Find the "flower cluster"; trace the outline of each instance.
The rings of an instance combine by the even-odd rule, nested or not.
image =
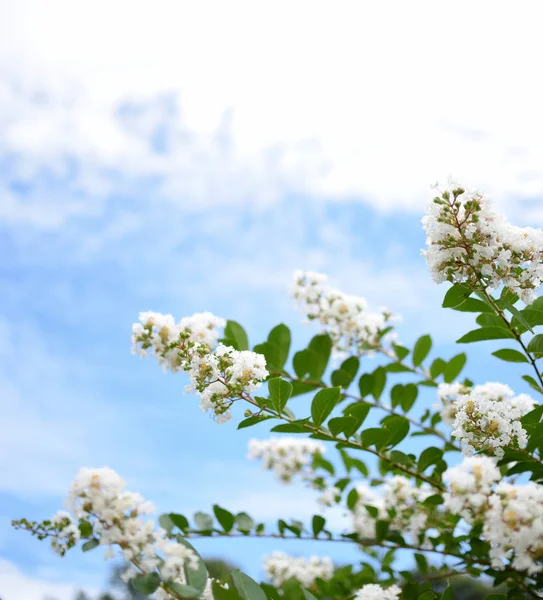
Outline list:
[[[200,397],[200,406],[204,412],[211,411],[219,424],[226,422],[232,418],[229,410],[234,400],[257,389],[268,375],[264,356],[250,351],[241,351],[217,342],[219,335],[218,328],[224,327],[225,321],[209,313],[200,313],[184,318],[177,325],[171,315],[161,315],[157,313],[141,313],[140,322],[134,325],[132,339],[133,351],[145,357],[149,348],[165,370],[178,371],[183,370],[189,374],[190,382],[186,392],[196,391]]]
[[[476,190],[469,190],[450,181],[448,186],[430,201],[427,215],[422,219],[427,236],[427,250],[423,252],[433,278],[438,283],[445,281],[465,283],[472,288],[482,286],[496,289],[502,284],[519,295],[526,304],[533,302],[543,277],[543,230],[517,227],[510,225],[504,216],[494,211],[491,200]]]
[[[332,339],[334,350],[340,354],[349,352],[353,348],[360,354],[367,353],[381,347],[383,337],[388,333],[393,316],[388,310],[382,309],[380,313],[371,313],[366,311],[367,304],[364,298],[357,296],[345,294],[326,285],[327,275],[312,272],[296,271],[293,275],[293,282],[291,286],[291,292],[300,309],[310,321],[314,320],[319,322]]]
[[[534,408],[534,401],[530,396],[523,394],[517,396],[505,395],[497,398],[474,389],[471,393],[458,396],[455,402],[455,417],[452,434],[463,445],[463,453],[469,456],[475,451],[488,450],[498,458],[503,458],[505,446],[523,448],[527,445],[527,432],[523,429],[520,419]]]
[[[321,443],[313,440],[284,437],[280,438],[273,437],[267,440],[250,439],[248,457],[250,459],[263,459],[263,469],[273,471],[282,483],[289,483],[296,475],[300,475],[304,481],[312,481],[315,477],[315,473],[312,467],[312,461],[315,456],[321,456],[325,451],[325,446]]]
[[[144,518],[154,512],[154,507],[138,494],[125,490],[125,483],[116,472],[108,468],[89,469],[84,467],[73,482],[66,501],[66,507],[70,512],[60,512],[40,527],[27,527],[39,536],[51,537],[52,548],[62,555],[81,538],[94,540],[95,544],[109,547],[104,557],[111,558],[120,554],[131,566],[122,576],[125,581],[132,579],[140,572],[158,571],[162,581],[169,583],[184,583],[184,568],[197,569],[199,564],[199,558],[190,548],[169,540],[164,530],[156,527],[154,521]],[[164,600],[170,597],[165,591],[161,596],[157,590],[157,598]],[[19,523],[24,527],[27,523]]]
[[[486,456],[466,457],[461,464],[446,471],[443,476],[444,480],[449,483],[450,492],[445,492],[443,508],[453,514],[462,516],[467,522],[472,523],[477,515],[484,509],[493,484],[501,479],[500,472],[492,458]]]
[[[216,346],[219,336],[219,329],[225,327],[226,321],[207,312],[197,313],[190,317],[186,317],[176,323],[173,316],[148,311],[139,313],[139,322],[132,325],[132,352],[142,357],[146,357],[149,350],[165,371],[170,370],[174,372],[183,369],[182,360],[179,355],[178,344],[187,340],[194,344],[204,344],[211,350]]]
[[[466,458],[462,464],[445,472],[444,479],[449,482],[450,491],[444,495],[444,508],[454,514],[460,515],[469,523],[483,523],[483,537],[490,543],[490,557],[494,568],[503,569],[509,564],[515,569],[533,574],[543,570],[543,487],[533,482],[525,484],[513,484],[501,481],[500,473],[493,459],[484,456]]]
[[[367,584],[355,593],[354,600],[399,600],[402,590],[397,585],[392,585],[386,588],[378,584]]]
[[[429,486],[415,487],[408,478],[401,476],[395,476],[385,480],[381,494],[363,485],[357,486],[358,499],[353,511],[353,528],[361,538],[376,538],[376,522],[381,519],[389,520],[392,528],[398,529],[416,539],[425,530],[427,522],[427,512],[421,509],[421,503],[433,493]]]
[[[309,587],[314,583],[316,579],[328,580],[332,578],[334,573],[334,567],[331,558],[312,556],[308,558],[290,556],[282,552],[274,552],[271,556],[264,557],[263,566],[266,576],[273,585],[279,587],[289,580],[294,579],[298,581],[305,587]]]
[[[437,395],[440,403],[434,405],[435,410],[440,410],[440,415],[442,419],[446,424],[453,425],[458,407],[456,403],[460,396],[467,395],[472,393],[493,401],[498,402],[504,400],[510,401],[516,405],[522,405],[533,406],[534,402],[528,395],[522,394],[515,396],[513,390],[507,385],[497,382],[488,382],[474,387],[470,387],[462,383],[456,382],[454,383],[439,383],[437,390]]]
[[[437,394],[440,404],[434,404],[434,408],[440,411],[440,415],[443,422],[449,425],[453,425],[456,412],[456,405],[455,403],[459,395],[468,393],[472,389],[459,382],[453,383],[439,383],[437,390]]]
[[[491,545],[490,557],[495,568],[502,569],[509,558],[512,568],[531,573],[536,573],[543,569],[541,562],[543,558],[543,487],[533,482],[521,485],[502,482],[497,485],[494,493],[489,497],[489,508],[485,516],[485,524],[483,532]]]

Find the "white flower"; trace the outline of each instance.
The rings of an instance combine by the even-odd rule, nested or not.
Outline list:
[[[427,215],[421,220],[427,235],[427,250],[423,252],[434,281],[440,282],[466,283],[471,287],[481,286],[479,278],[484,277],[486,286],[495,289],[502,285],[507,286],[527,304],[533,302],[543,277],[543,230],[517,227],[508,223],[504,216],[494,211],[491,200],[479,192],[449,181],[449,185],[429,202]]]
[[[188,373],[190,382],[186,389],[187,392],[196,392],[200,397],[200,406],[204,412],[212,412],[217,423],[221,424],[231,420],[230,408],[234,400],[257,389],[268,376],[265,356],[249,351],[238,351],[221,343],[217,344],[220,328],[225,326],[225,320],[206,312],[183,318],[177,325],[172,316],[149,312],[139,314],[140,322],[134,325],[132,339],[133,351],[145,357],[149,348],[163,369],[175,372],[182,370]]]
[[[353,513],[353,530],[362,538],[374,538],[376,534],[376,522],[380,519],[390,520],[393,528],[398,529],[416,539],[425,530],[427,517],[424,508],[420,504],[433,493],[430,487],[426,485],[418,487],[413,485],[410,480],[402,476],[394,476],[385,480],[381,491],[360,484],[356,489],[358,497]],[[389,511],[393,511],[394,516],[390,516]],[[368,509],[368,506],[376,510]]]
[[[525,394],[515,398],[510,389],[504,386],[508,390],[500,390],[499,394],[481,392],[481,386],[477,386],[471,393],[458,396],[454,403],[455,413],[452,435],[461,442],[464,454],[469,455],[475,451],[484,450],[490,450],[496,457],[501,458],[504,453],[503,448],[509,446],[523,448],[527,445],[527,435],[519,419],[533,409],[534,401]]]
[[[314,473],[311,467],[311,462],[314,456],[324,454],[325,446],[321,443],[313,440],[284,437],[279,438],[273,437],[267,440],[250,439],[248,459],[263,459],[263,469],[272,470],[282,483],[289,483],[297,474],[301,474],[304,480],[309,481],[314,478]]]
[[[484,507],[494,483],[500,480],[501,476],[495,460],[486,456],[466,457],[460,465],[448,469],[443,475],[444,481],[448,482],[451,492],[444,493],[444,508],[454,514],[460,515],[470,522]]]
[[[349,352],[353,347],[359,354],[370,353],[381,344],[383,332],[393,318],[392,314],[385,309],[378,313],[370,313],[366,311],[367,304],[365,299],[361,297],[347,294],[331,288],[326,285],[327,276],[313,272],[296,271],[293,275],[293,282],[291,286],[291,293],[299,308],[307,317],[309,321],[316,320],[331,337],[335,353],[342,355]]]
[[[200,562],[197,556],[191,549],[168,539],[164,530],[156,527],[154,521],[143,517],[154,513],[154,507],[139,494],[125,490],[125,483],[116,472],[108,468],[82,468],[76,477],[69,492],[66,504],[75,520],[81,519],[88,522],[92,527],[94,537],[98,539],[101,545],[107,546],[106,558],[115,557],[115,547],[125,559],[138,565],[138,569],[153,571],[158,568],[163,581],[179,581],[183,576],[183,571],[185,564],[194,570]],[[66,537],[64,528],[53,542],[54,549],[62,548]],[[55,523],[72,518],[68,513],[61,513],[53,517]],[[122,575],[126,582],[135,576],[134,566]]]
[[[355,593],[355,600],[399,600],[401,593],[401,588],[395,585],[393,585],[387,588],[377,584],[367,584]]]
[[[142,357],[146,357],[149,349],[163,369],[177,372],[183,368],[182,361],[179,356],[179,351],[177,347],[171,348],[172,344],[184,342],[189,342],[193,345],[198,344],[204,344],[211,350],[216,346],[219,335],[219,329],[224,328],[226,321],[208,312],[194,314],[190,317],[183,318],[180,322],[176,323],[173,316],[148,311],[139,314],[139,322],[132,325],[132,352]]]
[[[304,587],[309,587],[314,583],[317,578],[325,580],[332,579],[334,572],[334,568],[331,558],[313,556],[306,558],[290,556],[282,552],[274,552],[272,555],[265,557],[263,561],[263,566],[266,576],[273,585],[278,587],[290,579],[295,579],[301,583]]]

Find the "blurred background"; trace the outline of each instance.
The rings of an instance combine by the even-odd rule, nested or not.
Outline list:
[[[539,78],[542,50],[540,3],[476,2],[250,1],[0,0],[0,597],[4,600],[72,600],[77,589],[94,596],[107,588],[111,570],[99,553],[72,552],[60,561],[45,544],[10,529],[11,518],[44,518],[60,508],[70,483],[81,466],[111,466],[162,510],[191,514],[218,504],[265,521],[285,517],[306,518],[315,512],[314,496],[302,487],[283,487],[245,458],[248,439],[267,436],[265,425],[237,432],[235,421],[220,427],[200,411],[196,397],[184,396],[185,376],[164,375],[154,363],[130,355],[131,324],[143,309],[171,313],[177,318],[206,310],[244,324],[254,346],[279,321],[289,325],[299,346],[318,331],[302,326],[287,292],[292,270],[300,268],[327,272],[333,285],[366,297],[373,310],[384,304],[404,317],[399,339],[407,344],[431,330],[440,353],[451,357],[458,332],[470,328],[470,315],[445,313],[439,308],[444,289],[432,284],[420,252],[425,240],[420,224],[433,184],[450,176],[487,192],[515,224],[538,226],[543,222],[543,90]],[[261,557],[275,549],[302,554],[325,553],[341,564],[358,558],[355,548],[316,548],[309,543],[210,539],[197,545],[204,556],[223,557],[261,578]],[[482,359],[480,349],[471,353],[466,375],[479,382],[514,379],[516,367]]]

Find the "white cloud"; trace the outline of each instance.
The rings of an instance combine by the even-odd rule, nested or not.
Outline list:
[[[3,600],[44,600],[48,598],[56,600],[73,600],[77,591],[82,590],[94,595],[99,591],[83,585],[79,586],[72,583],[67,583],[50,580],[37,576],[32,576],[25,573],[13,563],[7,560],[0,559],[0,598]]]
[[[540,118],[543,91],[536,76],[543,44],[538,30],[540,3],[473,2],[461,1],[446,5],[426,1],[381,3],[365,2],[200,2],[83,2],[22,0],[16,3],[4,2],[0,54],[11,65],[0,95],[3,153],[15,157],[12,167],[17,176],[35,175],[44,167],[69,180],[73,190],[104,196],[147,175],[161,179],[160,195],[171,198],[186,210],[212,203],[269,203],[287,193],[304,193],[328,199],[357,198],[381,209],[422,210],[431,183],[452,173],[493,193],[511,213],[519,200],[537,199],[543,191],[543,122]],[[79,209],[76,204],[54,206],[60,217],[36,216],[14,205],[6,194],[0,209],[5,218],[57,225]],[[119,108],[132,101],[131,117],[120,118]],[[158,146],[148,143],[151,132],[159,137]]]

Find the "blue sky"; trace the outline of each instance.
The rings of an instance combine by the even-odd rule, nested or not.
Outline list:
[[[242,322],[255,344],[278,322],[287,322],[300,346],[317,331],[301,325],[287,292],[292,270],[300,268],[326,272],[337,287],[365,296],[374,309],[384,304],[405,317],[399,328],[401,341],[411,344],[420,333],[433,332],[438,352],[451,357],[458,332],[469,329],[471,317],[439,309],[444,289],[432,284],[419,250],[425,243],[420,221],[433,182],[452,173],[493,193],[499,206],[518,224],[542,224],[540,91],[527,74],[538,51],[538,35],[517,37],[512,61],[499,42],[511,18],[521,19],[526,32],[536,20],[494,8],[495,30],[483,32],[485,10],[459,3],[455,11],[434,12],[431,4],[415,3],[411,17],[397,4],[398,21],[418,15],[409,34],[384,12],[367,4],[342,4],[332,13],[311,3],[314,25],[306,28],[305,51],[297,44],[309,5],[268,4],[261,14],[245,2],[233,3],[228,11],[213,3],[214,19],[189,3],[116,4],[52,2],[46,14],[40,3],[0,3],[4,17],[0,46],[0,408],[0,593],[4,599],[41,600],[46,593],[68,600],[74,585],[100,588],[108,571],[99,554],[69,556],[60,562],[45,545],[9,528],[12,517],[43,518],[59,509],[67,488],[80,466],[111,466],[162,510],[188,513],[209,509],[215,501],[233,510],[246,510],[262,520],[312,514],[312,495],[301,488],[283,488],[245,457],[248,438],[267,435],[263,427],[236,432],[234,422],[220,427],[200,411],[197,399],[183,394],[184,376],[165,375],[152,363],[130,355],[130,326],[142,309],[171,313],[178,318],[205,310]],[[259,575],[260,556],[279,546],[263,541],[208,541],[199,546],[204,554],[229,556],[255,577]],[[480,383],[497,379],[512,383],[519,369],[483,357],[483,345],[471,349],[467,374]],[[452,50],[436,36],[437,23],[449,33],[459,27],[477,35],[479,46]],[[291,542],[280,549],[298,553],[326,553],[338,560],[357,560],[353,547],[327,548]],[[436,88],[456,88],[455,77],[483,91],[468,103],[463,94],[436,97]],[[283,27],[284,45],[277,48],[266,25]],[[323,30],[328,32],[333,50],[318,43]],[[252,28],[241,28],[241,16],[250,20]],[[515,90],[502,90],[504,78]],[[439,86],[428,72],[438,72]],[[138,43],[145,33],[149,46]]]

